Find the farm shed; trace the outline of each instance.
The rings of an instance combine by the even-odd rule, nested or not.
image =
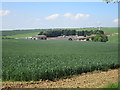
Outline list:
[[[86,41],[86,40],[85,36],[84,38],[79,38],[80,41]]]
[[[68,40],[72,40],[79,41],[86,41],[86,37],[82,36],[68,36]]]
[[[34,39],[45,40],[48,38],[44,35],[38,35],[34,37],[36,38]]]
[[[76,39],[78,41],[86,41],[86,37],[82,36],[77,36]]]
[[[44,35],[35,35],[37,36],[30,37],[26,37],[26,39],[37,40],[46,40],[48,38]]]

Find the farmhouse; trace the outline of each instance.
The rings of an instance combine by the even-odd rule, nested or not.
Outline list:
[[[34,37],[37,39],[42,40],[46,40],[48,38],[44,35],[38,35]]]
[[[67,36],[68,40],[72,40],[79,41],[86,41],[86,37],[82,36],[68,36],[68,38]]]
[[[89,38],[94,37],[97,35],[93,34],[89,36],[84,37],[86,36],[81,36],[75,35],[71,36],[73,35],[69,36],[64,36],[52,37],[48,37],[48,38],[44,35],[38,35],[34,37],[32,37],[32,39],[37,40],[38,39],[43,40],[47,40],[45,39],[50,40],[64,40],[77,41],[87,41],[87,39],[92,40]]]
[[[77,41],[86,41],[87,37],[81,36],[76,36],[78,35],[74,36],[60,36],[52,38],[48,38],[47,40],[64,40]]]
[[[26,39],[39,40],[46,40],[48,38],[44,35],[38,35],[31,37],[27,37]]]
[[[79,41],[86,41],[86,37],[82,37],[84,38],[79,38]]]
[[[87,38],[94,37],[97,35],[93,34],[89,36],[86,36]]]

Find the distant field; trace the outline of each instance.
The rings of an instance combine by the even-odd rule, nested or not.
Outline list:
[[[107,33],[113,33],[113,35],[108,36],[109,40],[108,42],[111,43],[120,43],[119,39],[118,38],[118,28],[116,27],[112,27],[114,28],[103,28],[103,31]]]
[[[109,39],[108,44],[109,42],[112,43],[120,43],[119,38],[118,40],[118,35],[113,35],[108,37]]]
[[[22,81],[41,80],[39,79],[48,80],[52,80],[55,78],[59,78],[82,73],[89,72],[96,70],[107,70],[107,69],[120,67],[120,65],[118,63],[118,48],[116,43],[111,43],[91,42],[80,42],[74,41],[48,40],[43,41],[39,40],[3,40],[2,46],[2,72],[3,70],[2,77],[3,81]]]
[[[118,33],[118,27],[102,27],[101,30],[102,30],[106,33]],[[98,30],[98,28],[86,28],[82,29],[76,29],[81,31],[82,30]]]
[[[21,39],[26,37],[30,37],[35,36],[39,34],[39,32],[35,32],[33,33],[21,34],[14,35],[8,36],[1,36],[5,38],[5,37],[10,38],[16,38]]]
[[[9,36],[22,34],[33,33],[44,31],[47,29],[32,29],[30,30],[12,30],[6,31],[2,31],[2,36]],[[1,30],[0,32],[1,34]]]
[[[118,27],[105,27],[107,28],[102,28],[103,31],[107,33],[118,33]]]

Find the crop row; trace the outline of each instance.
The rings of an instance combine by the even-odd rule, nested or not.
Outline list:
[[[67,76],[84,73],[89,72],[96,70],[107,70],[111,68],[116,68],[120,67],[120,65],[118,62],[118,49],[117,44],[103,43],[84,42],[80,42],[60,41],[40,41],[22,40],[3,40],[3,54],[2,58],[3,62],[2,67],[3,72],[2,74],[3,80],[23,81],[40,80],[40,79],[45,80],[52,80],[56,78],[66,77]]]

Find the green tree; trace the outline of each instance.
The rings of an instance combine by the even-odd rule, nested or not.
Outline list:
[[[89,41],[89,38],[86,38],[86,41]]]
[[[102,42],[102,37],[99,37],[98,40],[100,42]]]
[[[91,37],[92,42],[94,39],[94,37]]]
[[[102,34],[97,34],[94,38],[90,39],[93,41],[98,42],[107,42],[108,41],[108,37],[106,35]]]

